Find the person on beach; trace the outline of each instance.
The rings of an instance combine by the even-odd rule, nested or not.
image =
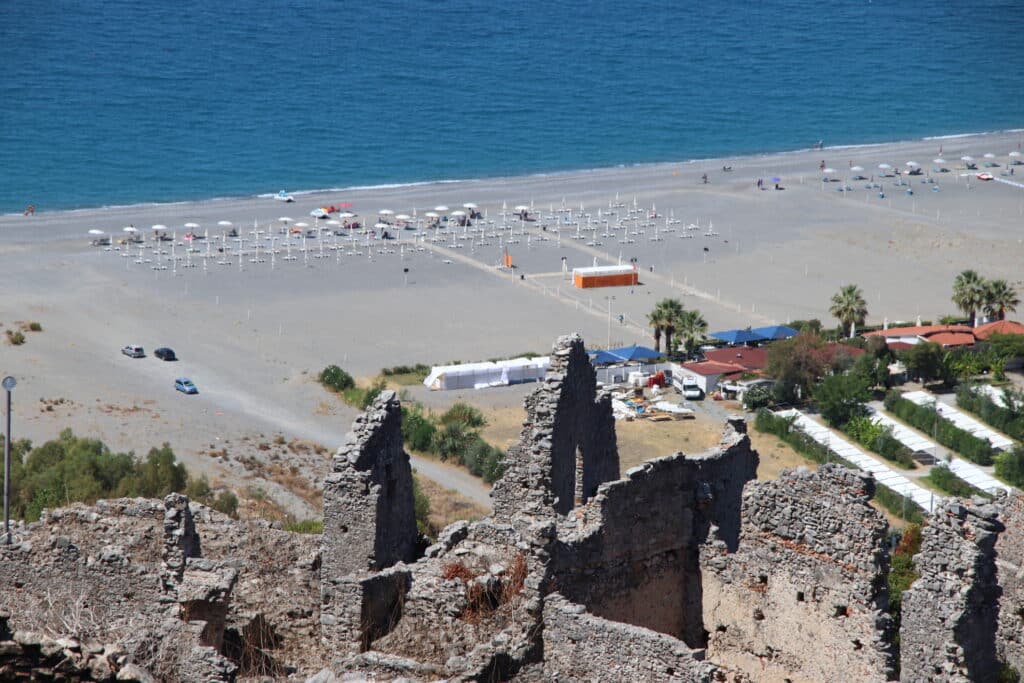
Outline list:
[[[706,173],[702,175],[702,178],[703,184],[708,184],[708,177]]]
[[[819,170],[824,171],[826,164],[824,160],[820,161]]]
[[[25,216],[30,216],[34,215],[36,208],[34,204],[30,204],[25,210],[23,214]]]

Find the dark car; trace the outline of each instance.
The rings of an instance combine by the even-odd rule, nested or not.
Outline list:
[[[177,359],[175,354],[173,350],[166,347],[157,348],[154,352],[154,355],[159,359],[166,361],[176,361]]]

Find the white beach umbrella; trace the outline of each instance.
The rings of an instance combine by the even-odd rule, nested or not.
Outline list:
[[[946,163],[946,160],[942,158],[935,158],[934,160],[933,158],[933,163],[939,164],[943,164]]]
[[[341,222],[337,220],[333,219],[331,219],[326,221],[326,225],[334,227],[338,227],[341,226]]]
[[[438,218],[439,214],[435,212],[431,211],[425,213],[424,216],[428,218]]]
[[[891,165],[887,163],[882,163],[878,165],[878,168],[884,170],[888,170],[893,169]]]
[[[854,172],[862,172],[865,170],[864,167],[857,165],[859,166],[853,166],[849,169]]]
[[[123,232],[130,233],[134,233],[139,231],[133,226],[128,226],[123,228],[122,227]]]
[[[836,169],[829,167],[822,170],[823,175],[824,174],[832,174],[836,173]]]
[[[378,222],[373,226],[377,229],[386,229],[391,227],[393,227],[386,223]]]
[[[907,161],[905,164],[907,167],[914,168],[919,166],[919,164],[915,161]]]
[[[299,228],[307,228],[309,227],[307,223],[303,222],[299,222],[295,223],[294,227]]]
[[[1016,158],[1021,156],[1021,152],[1016,150],[1009,152],[1008,156]]]
[[[396,220],[407,221],[411,220],[411,216],[407,214],[399,214],[395,216]]]
[[[347,219],[348,218],[353,218],[357,215],[355,213],[349,212],[346,211],[339,214],[339,218]]]
[[[456,210],[456,211],[451,212],[451,216],[458,217],[463,217],[467,215],[465,211],[460,210]]]
[[[289,217],[280,217],[279,216],[278,221],[282,223],[287,224],[293,221],[293,219]]]
[[[529,211],[530,207],[526,205],[518,205],[514,207],[514,211],[520,212],[525,211]]]
[[[968,155],[965,155],[961,157],[961,161],[967,162],[971,162],[974,161],[973,157],[972,157]]]
[[[379,211],[378,210],[378,215],[385,216],[391,216],[395,214],[396,213],[392,210],[388,209],[383,209]]]
[[[470,202],[462,204],[463,208],[470,209],[477,209],[478,205],[474,203]]]
[[[106,234],[103,230],[97,229],[90,229],[89,231],[88,229],[88,234],[93,235],[102,235]]]
[[[217,225],[221,227],[232,227],[233,225],[234,224],[230,221],[226,220],[220,220],[222,221],[218,221]]]
[[[155,224],[151,226],[151,230],[158,231],[167,230],[167,226],[162,224]]]
[[[434,211],[439,212],[447,212],[449,209],[449,207],[445,205],[434,206]]]
[[[197,229],[201,226],[197,223],[191,222],[187,223],[185,223],[184,226],[187,229]]]
[[[987,159],[993,159],[997,156],[993,153],[986,153],[982,156]]]

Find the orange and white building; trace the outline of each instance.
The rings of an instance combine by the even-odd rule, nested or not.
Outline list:
[[[601,266],[577,268],[573,268],[573,284],[580,289],[591,288],[621,286],[636,286],[639,282],[637,269],[632,265],[621,265],[617,266]]]

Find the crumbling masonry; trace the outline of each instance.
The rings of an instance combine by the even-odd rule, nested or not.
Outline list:
[[[321,537],[286,533],[265,523],[237,522],[175,494],[160,501],[120,500],[48,511],[40,522],[16,527],[17,544],[0,550],[0,677],[48,675],[59,666],[69,680],[231,681],[238,676],[329,682],[345,674],[377,680],[526,681],[891,681],[948,681],[991,680],[1004,662],[1019,668],[1023,659],[1024,505],[1019,497],[949,503],[928,520],[916,565],[920,577],[904,595],[900,652],[887,611],[888,526],[870,502],[875,488],[871,476],[832,465],[785,472],[777,481],[753,482],[759,462],[741,419],[727,422],[719,445],[701,454],[671,454],[620,474],[609,395],[601,391],[578,335],[556,341],[549,373],[525,402],[526,415],[519,443],[508,452],[506,474],[495,484],[493,517],[450,525],[423,551],[413,513],[411,469],[401,439],[401,407],[393,392],[385,392],[357,419],[324,484],[324,531]]]

